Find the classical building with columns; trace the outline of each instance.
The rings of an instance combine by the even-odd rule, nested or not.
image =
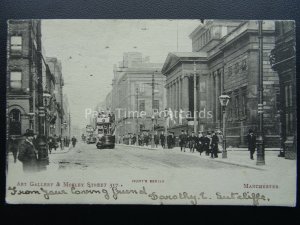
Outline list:
[[[246,136],[249,129],[257,130],[258,114],[257,115],[258,95],[258,67],[259,63],[258,34],[258,25],[257,21],[206,20],[204,24],[200,24],[190,35],[193,52],[179,53],[169,53],[163,66],[162,73],[166,76],[167,102],[168,107],[175,110],[191,111],[191,116],[182,118],[175,118],[169,129],[173,131],[177,136],[182,129],[191,131],[194,130],[193,116],[196,111],[196,125],[198,131],[209,131],[222,128],[222,111],[219,99],[220,95],[225,94],[230,96],[230,100],[226,110],[227,115],[226,124],[227,141],[229,146],[246,147]],[[263,84],[264,88],[264,130],[266,147],[279,147],[278,119],[279,95],[279,81],[277,73],[272,70],[269,61],[269,55],[275,44],[275,25],[274,21],[264,21],[263,26],[263,64],[264,80]],[[196,83],[196,110],[194,109],[194,80]]]
[[[161,73],[162,64],[148,62],[150,61],[148,57],[143,58],[141,53],[135,52],[131,52],[129,53],[124,53],[123,60],[118,67],[115,65],[114,72],[114,76],[112,82],[112,90],[110,96],[111,111],[115,114],[116,132],[117,137],[129,134],[136,134],[145,131],[150,131],[154,128],[164,126],[164,118],[156,116],[152,122],[153,110],[160,112],[160,111],[164,111],[166,105],[165,82],[166,78]]]

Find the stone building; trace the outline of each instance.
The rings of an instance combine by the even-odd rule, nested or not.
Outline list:
[[[114,71],[114,77],[112,82],[113,86],[111,94],[111,111],[114,112],[116,121],[116,135],[124,135],[130,133],[137,133],[141,131],[151,131],[154,125],[159,126],[164,124],[164,119],[157,116],[153,119],[153,124],[152,123],[152,117],[153,113],[152,108],[159,111],[164,110],[166,105],[165,92],[165,77],[160,73],[162,66],[163,65],[149,62],[149,58],[142,58],[142,54],[138,53],[133,54],[125,53],[123,58],[123,62],[121,62],[119,67],[115,66]],[[155,100],[152,103],[152,93]],[[154,82],[154,89],[151,88]],[[128,67],[122,66],[124,65],[128,65]]]
[[[296,127],[297,122],[296,105],[296,67],[295,48],[296,44],[295,29],[295,21],[275,21],[275,29],[276,33],[275,38],[275,46],[272,52],[270,59],[272,67],[279,75],[280,91],[280,99],[279,103],[280,115],[280,120],[281,128],[279,131],[281,134],[281,145],[284,151],[286,158],[291,159],[296,159],[296,144],[297,140],[296,135],[297,134]]]
[[[197,130],[209,131],[222,128],[222,117],[221,106],[219,100],[220,94],[228,94],[231,98],[229,104],[226,109],[227,115],[226,128],[227,134],[228,146],[233,146],[244,147],[246,134],[250,128],[256,130],[258,118],[257,112],[258,96],[258,58],[259,53],[258,42],[258,25],[257,21],[238,21],[216,20],[208,20],[201,24],[189,35],[192,40],[193,53],[170,53],[167,58],[163,67],[162,72],[166,77],[166,81],[168,105],[173,109],[189,110],[194,111],[193,101],[194,63],[195,61],[196,75],[196,88]],[[274,146],[278,146],[279,133],[278,135],[277,107],[279,88],[279,82],[277,73],[272,70],[269,61],[269,55],[275,44],[275,26],[274,21],[264,21],[263,28],[263,41],[264,47],[263,51],[264,91],[264,127],[266,147]],[[171,128],[176,134],[182,129],[193,130],[193,111],[192,117],[173,124]]]
[[[54,105],[53,112],[53,119],[50,125],[49,129],[49,134],[52,135],[56,134],[58,136],[63,135],[65,127],[63,124],[64,122],[64,117],[67,116],[64,112],[63,103],[63,90],[64,82],[62,74],[62,66],[60,60],[54,57],[46,57],[46,61],[49,67],[50,71],[53,75],[55,78],[55,86],[53,98],[52,100]]]
[[[17,135],[15,136],[23,135],[27,129],[31,129],[37,132],[38,130],[38,94],[37,89],[38,81],[38,77],[42,77],[39,73],[44,63],[38,55],[39,53],[37,43],[41,43],[41,20],[10,20],[8,23],[7,56],[7,129],[8,135]]]

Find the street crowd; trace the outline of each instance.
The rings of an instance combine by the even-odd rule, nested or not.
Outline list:
[[[221,153],[223,150],[223,136],[222,131],[218,130],[210,132],[210,131],[205,132],[199,131],[197,136],[194,131],[189,134],[188,131],[182,130],[180,136],[176,137],[173,132],[168,132],[167,137],[163,131],[159,135],[157,130],[153,136],[153,140],[155,148],[158,148],[159,144],[164,150],[165,148],[172,149],[175,147],[180,147],[180,151],[185,152],[189,150],[189,152],[193,153],[196,151],[200,153],[200,155],[203,153],[208,156],[212,158],[218,158],[218,153]],[[152,144],[152,134],[149,132],[143,132],[140,134],[129,134],[118,137],[117,143],[121,144],[132,145],[145,146],[147,147]],[[252,129],[249,129],[249,132],[247,136],[248,144],[248,150],[250,153],[250,159],[253,160],[253,156],[256,148],[256,137]]]
[[[176,137],[173,132],[168,132],[167,137],[163,131],[159,135],[157,130],[153,136],[153,140],[155,148],[158,148],[159,144],[164,150],[165,148],[172,149],[178,145],[183,152],[185,152],[187,148],[188,150],[193,153],[197,150],[201,155],[204,151],[206,155],[211,155],[212,158],[218,158],[218,152],[222,151],[222,147],[223,137],[221,131],[203,132],[199,132],[197,136],[193,131],[189,134],[186,130],[182,130],[180,136]],[[152,134],[149,132],[143,132],[137,135],[135,134],[129,134],[118,137],[118,143],[121,144],[132,145],[147,146],[151,145],[152,141]]]
[[[53,136],[49,136],[48,138],[44,135],[40,135],[36,134],[31,130],[27,129],[24,135],[20,137],[10,136],[8,140],[7,151],[12,153],[14,160],[14,164],[19,160],[23,165],[23,172],[34,172],[44,170],[46,169],[47,165],[49,165],[49,158],[48,153],[52,154],[53,148],[55,151],[58,149],[64,150],[64,147],[69,147],[71,141],[74,148],[76,144],[77,140],[74,135],[71,140],[68,136],[63,138],[54,134]]]

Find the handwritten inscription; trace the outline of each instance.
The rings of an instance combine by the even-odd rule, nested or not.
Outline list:
[[[116,200],[121,198],[124,196],[130,196],[140,197],[144,196],[152,201],[159,201],[160,203],[164,203],[167,201],[172,201],[185,200],[189,203],[195,205],[199,204],[203,200],[209,201],[212,200],[218,200],[222,201],[226,200],[235,201],[250,201],[254,205],[258,205],[262,202],[271,200],[268,197],[260,193],[255,193],[245,192],[241,193],[235,192],[226,193],[216,192],[215,195],[210,196],[204,192],[202,192],[195,194],[184,192],[170,194],[166,194],[155,192],[147,192],[145,185],[137,189],[127,189],[122,187],[122,185],[115,184],[113,185],[109,185],[108,189],[104,188],[94,189],[81,189],[79,185],[67,185],[67,189],[63,187],[55,189],[50,189],[47,187],[40,187],[35,190],[24,190],[19,189],[15,186],[9,186],[8,188],[9,194],[13,196],[24,195],[30,196],[35,195],[41,195],[44,199],[48,200],[52,197],[57,196],[70,195],[98,195],[102,197],[107,200],[111,199]]]

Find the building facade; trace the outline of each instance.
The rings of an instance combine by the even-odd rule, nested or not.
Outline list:
[[[168,105],[175,106],[185,111],[187,109],[194,111],[193,86],[194,80],[196,81],[196,88],[197,130],[205,131],[209,131],[222,128],[222,111],[219,99],[220,95],[225,94],[230,96],[229,104],[226,109],[227,117],[226,123],[227,141],[229,146],[246,147],[246,142],[245,138],[249,129],[257,130],[258,114],[257,115],[258,95],[258,74],[259,70],[258,65],[259,54],[258,37],[258,25],[257,21],[237,21],[215,20],[207,20],[193,31],[190,36],[192,40],[193,53],[170,53],[165,62],[162,72],[166,77],[167,81]],[[278,146],[279,135],[278,130],[278,123],[275,119],[278,117],[279,81],[277,73],[272,70],[269,61],[269,55],[275,44],[275,25],[273,21],[264,21],[263,28],[263,46],[264,98],[264,130],[266,146]],[[193,119],[193,111],[192,118],[187,119],[174,124],[170,129],[177,133],[183,128],[189,130],[193,130],[193,124],[191,120]],[[196,75],[196,80],[194,77],[194,68]],[[186,106],[188,101],[189,107]]]
[[[8,26],[8,37],[7,52],[8,56],[7,71],[7,129],[8,133],[7,137],[10,135],[14,135],[19,136],[24,134],[28,128],[38,132],[38,113],[37,115],[38,107],[38,78],[41,77],[40,72],[44,62],[38,57],[39,53],[37,43],[41,43],[41,20],[10,20]]]
[[[62,136],[66,127],[64,123],[66,119],[64,118],[69,116],[68,115],[64,113],[64,109],[63,105],[64,103],[63,94],[63,90],[64,82],[62,74],[62,67],[61,63],[57,58],[53,57],[46,57],[46,61],[49,67],[50,72],[52,73],[55,79],[55,83],[53,92],[52,101],[53,106],[51,114],[52,119],[49,128],[49,133],[52,137],[55,133],[58,136]]]
[[[123,60],[124,65],[129,65],[129,67],[115,67],[114,70],[113,86],[111,94],[111,111],[115,114],[116,126],[116,136],[132,133],[138,133],[142,131],[151,131],[155,125],[155,127],[164,126],[164,119],[158,116],[158,112],[164,110],[166,105],[165,88],[165,78],[161,73],[162,64],[150,63],[148,57],[145,62],[141,54],[133,54],[125,53]],[[154,118],[153,108],[156,111]],[[131,55],[135,56],[132,58],[129,56]]]
[[[296,67],[295,48],[296,44],[295,31],[295,21],[275,21],[275,29],[276,33],[275,40],[275,46],[271,53],[270,61],[272,66],[273,70],[277,72],[279,76],[280,90],[280,108],[280,121],[281,145],[283,149],[284,154],[287,159],[296,159],[296,140],[297,142],[296,133],[297,135],[296,128],[297,121],[296,106]]]

